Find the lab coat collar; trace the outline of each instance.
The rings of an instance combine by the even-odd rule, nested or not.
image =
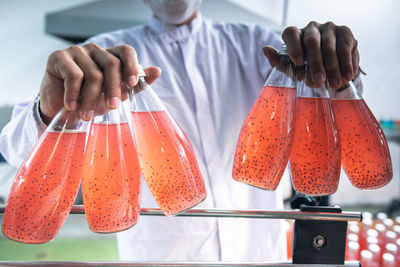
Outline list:
[[[151,29],[158,34],[163,42],[170,43],[183,40],[194,34],[199,31],[203,23],[203,19],[200,13],[189,23],[181,26],[176,26],[168,24],[152,16],[148,24]]]

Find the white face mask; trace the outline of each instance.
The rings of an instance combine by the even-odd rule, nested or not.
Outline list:
[[[161,20],[169,24],[179,24],[183,22],[192,16],[195,11],[200,7],[201,0],[144,0],[144,3],[150,7],[154,15]]]

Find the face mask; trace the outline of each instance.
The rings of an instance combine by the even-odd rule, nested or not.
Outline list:
[[[150,7],[154,15],[161,20],[169,24],[179,24],[183,22],[192,16],[195,11],[200,7],[201,0],[144,0],[144,3]]]

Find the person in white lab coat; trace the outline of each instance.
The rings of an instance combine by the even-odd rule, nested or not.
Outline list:
[[[56,51],[49,56],[47,67],[39,93],[35,100],[26,101],[16,105],[11,120],[2,132],[0,140],[1,152],[12,165],[19,166],[27,155],[48,123],[63,106],[70,110],[79,109],[83,119],[92,119],[96,99],[104,86],[105,104],[110,109],[116,108],[121,97],[126,97],[121,85],[123,81],[133,87],[138,81],[138,62],[146,68],[147,80],[152,83],[155,90],[189,138],[194,148],[206,184],[208,196],[198,207],[203,208],[244,209],[283,209],[282,199],[279,189],[275,192],[264,191],[233,181],[231,174],[233,157],[237,139],[242,123],[261,89],[272,66],[276,64],[282,40],[272,30],[255,25],[216,22],[204,19],[198,11],[201,0],[184,0],[170,1],[145,0],[155,14],[146,25],[98,35],[90,39],[82,45]],[[196,218],[172,217],[142,217],[136,226],[118,234],[118,247],[121,260],[149,261],[280,261],[286,258],[286,247],[284,231],[280,220]],[[305,28],[288,27],[282,37],[288,47],[290,58],[298,65],[303,65],[303,57],[307,55],[313,80],[318,83],[328,80],[331,87],[336,88],[345,81],[351,80],[358,72],[358,57],[357,42],[348,28],[330,23],[320,24],[311,21]],[[157,206],[144,182],[141,207],[153,207]]]

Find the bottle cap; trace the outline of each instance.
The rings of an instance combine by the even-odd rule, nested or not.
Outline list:
[[[376,244],[370,244],[368,247],[368,248],[372,253],[377,254],[380,252],[380,247]]]
[[[372,213],[368,212],[362,212],[362,216],[364,220],[365,219],[367,218],[372,220],[373,218],[373,217]]]
[[[378,236],[378,232],[374,229],[368,229],[367,232],[367,236],[369,237],[373,237],[377,238]]]
[[[382,257],[384,263],[393,263],[395,262],[395,258],[394,255],[393,255],[389,253],[384,253]]]
[[[349,226],[349,232],[356,234],[360,233],[359,232],[359,226],[357,225],[352,224],[350,225]]]
[[[388,228],[392,227],[394,223],[394,221],[392,219],[388,218],[387,218],[383,220],[383,224]]]
[[[347,237],[348,241],[354,241],[358,242],[359,238],[358,235],[357,235],[353,233],[349,233]]]
[[[382,221],[388,217],[386,213],[382,212],[378,212],[377,215],[377,219]]]
[[[367,260],[372,260],[373,256],[372,252],[368,250],[365,250],[361,251],[361,258]]]
[[[279,55],[288,55],[288,49],[286,45],[287,44],[283,44],[282,43],[281,48],[279,52]]]
[[[391,231],[387,231],[386,234],[386,238],[394,241],[395,239],[396,241],[397,234],[395,232]]]
[[[368,227],[372,226],[373,222],[374,221],[370,218],[365,217],[364,219],[363,217],[362,223],[363,227]]]
[[[387,252],[394,254],[396,254],[398,249],[396,244],[391,243],[387,243],[385,247]]]
[[[355,250],[359,250],[360,246],[358,242],[353,241],[349,241],[347,245],[349,249]]]
[[[385,231],[386,229],[386,227],[382,224],[379,223],[375,225],[375,229],[379,232],[381,233]]]
[[[146,72],[145,74],[143,66],[139,64],[139,77],[146,77]]]

